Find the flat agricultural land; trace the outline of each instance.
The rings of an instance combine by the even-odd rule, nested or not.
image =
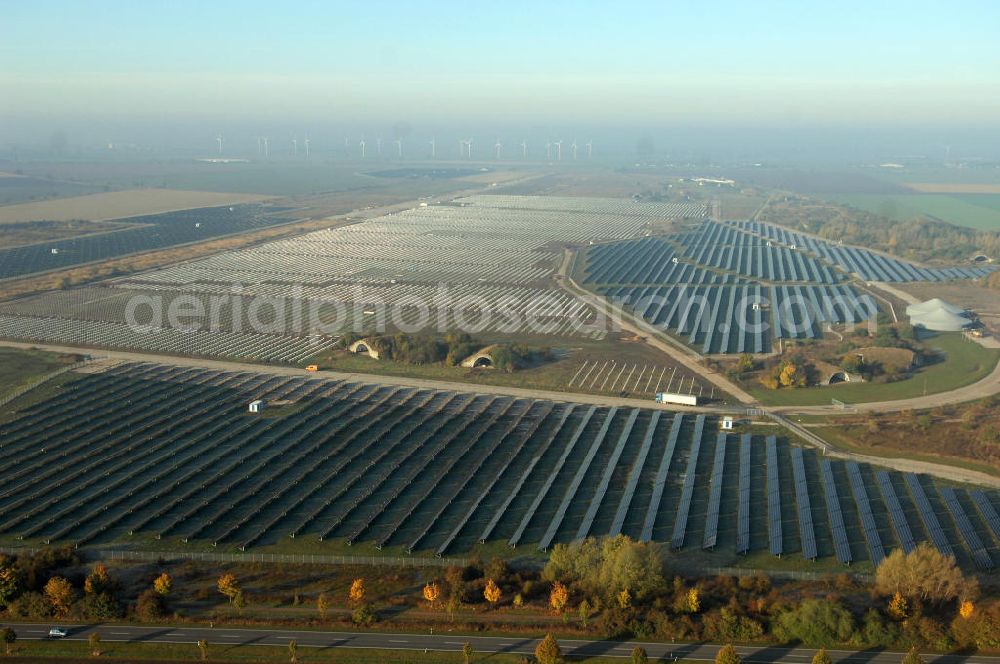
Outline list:
[[[826,199],[897,220],[906,220],[918,217],[930,217],[960,226],[983,230],[1000,230],[1000,193],[958,193],[868,194],[837,194],[823,194]],[[977,187],[998,185],[974,185]]]
[[[1000,194],[1000,183],[964,183],[942,182],[915,182],[913,183],[906,183],[908,187],[922,193],[965,194]]]
[[[13,205],[0,206],[0,223],[36,221],[67,221],[76,219],[105,220],[191,209],[262,201],[271,197],[261,195],[161,189],[139,189],[126,191],[111,192]]]
[[[718,418],[646,408],[619,408],[331,379],[128,363],[100,372],[83,373],[46,398],[21,407],[16,400],[0,428],[0,536],[33,545],[48,541],[151,547],[155,550],[308,552],[353,555],[453,554],[517,545],[533,550],[592,535],[618,534],[671,543],[678,559],[695,566],[725,566],[744,560],[742,552],[776,565],[839,567],[851,563],[861,571],[900,543],[885,501],[903,505],[899,515],[915,542],[935,535],[967,567],[975,558],[959,528],[967,518],[990,546],[975,556],[981,565],[999,558],[974,501],[981,500],[972,487],[957,488],[957,504],[946,486],[933,480],[822,457],[817,450],[797,448],[783,437],[723,434]],[[247,413],[247,404],[258,398],[268,404],[260,414]],[[996,509],[1000,496],[987,490],[984,499]],[[861,523],[870,506],[873,527]]]

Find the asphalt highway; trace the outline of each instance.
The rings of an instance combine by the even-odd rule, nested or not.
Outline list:
[[[215,627],[128,626],[118,625],[59,625],[69,630],[67,641],[85,641],[91,632],[98,631],[103,642],[168,643],[193,645],[203,639],[211,645],[252,645],[285,646],[292,639],[302,648],[342,648],[405,650],[417,653],[413,661],[425,661],[418,655],[428,654],[426,661],[432,662],[434,652],[461,651],[467,641],[479,655],[499,652],[532,655],[539,639],[516,636],[467,636],[448,634],[401,634],[370,632],[330,632],[307,630],[240,629],[223,626]],[[680,660],[713,661],[720,646],[715,644],[679,644],[597,640],[561,639],[559,643],[565,655],[578,657],[597,656],[628,658],[635,645],[642,645],[653,661],[671,662],[675,656]],[[737,646],[737,650],[747,663],[780,662],[794,664],[810,664],[815,649],[802,648]],[[872,649],[857,651],[827,650],[835,662],[853,662],[859,664],[900,664],[903,653]],[[930,664],[1000,664],[1000,657],[969,655],[924,655],[924,661]],[[12,625],[20,640],[44,640],[53,624],[21,623]]]

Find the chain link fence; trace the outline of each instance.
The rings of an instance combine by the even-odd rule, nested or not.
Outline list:
[[[163,560],[168,561],[185,560],[226,563],[302,564],[309,565],[409,567],[435,567],[464,566],[470,563],[469,559],[405,556],[366,556],[299,554],[249,553],[195,552],[166,552],[127,550],[108,550],[93,548],[83,548],[78,551],[85,559],[105,561],[154,561]],[[0,547],[0,553],[14,554],[35,554],[43,549],[28,547]]]

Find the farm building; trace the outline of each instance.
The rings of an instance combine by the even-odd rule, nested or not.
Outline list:
[[[972,320],[968,317],[968,313],[963,309],[938,298],[934,298],[925,302],[907,306],[906,312],[909,317],[912,326],[934,331],[960,331],[972,324]]]
[[[263,411],[265,407],[265,401],[257,399],[249,403],[248,408],[248,412],[253,413],[259,413]]]

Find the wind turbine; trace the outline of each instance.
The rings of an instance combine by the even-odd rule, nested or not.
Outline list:
[[[366,143],[364,137],[362,136],[359,143],[361,152],[361,158],[365,158],[366,154]]]
[[[551,141],[547,139],[546,142],[546,160],[551,160],[551,145],[552,145]]]
[[[560,139],[559,141],[555,141],[554,144],[556,146],[557,152],[557,161],[561,161],[561,149],[563,141]]]
[[[263,138],[264,148],[264,154],[265,158],[269,157],[269,140],[268,136]]]
[[[309,157],[310,145],[310,140],[307,135],[304,138],[304,142],[305,156],[308,160]]]
[[[398,157],[398,158],[402,159],[402,141],[399,137],[395,141],[397,147]]]
[[[526,159],[527,155],[527,145],[525,140],[521,140],[523,141],[519,144],[522,149],[522,159]]]
[[[382,138],[378,135],[376,139],[377,152],[377,156],[381,158],[382,150]]]
[[[432,137],[429,142],[430,148],[430,159],[434,159],[436,155],[436,146],[435,139],[436,138]]]
[[[497,136],[494,147],[495,153],[495,160],[499,160],[501,156],[502,144]]]
[[[573,160],[577,160],[577,152],[578,148],[577,143],[575,137],[571,145],[572,151],[572,156]]]
[[[221,133],[217,136],[218,149],[218,153],[220,156],[223,152],[223,137]]]
[[[297,156],[298,143],[297,138],[298,137],[293,137],[292,141],[293,149],[293,155]]]
[[[587,157],[589,160],[592,156],[592,139],[585,144],[585,146],[587,150]]]
[[[466,142],[466,145],[468,149],[468,157],[471,161],[472,157],[472,150],[473,138],[470,137]]]

